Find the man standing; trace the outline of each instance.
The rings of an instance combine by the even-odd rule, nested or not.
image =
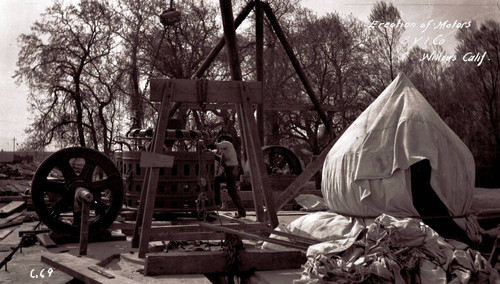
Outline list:
[[[232,138],[227,135],[222,135],[217,138],[217,142],[207,145],[207,149],[216,149],[219,151],[220,159],[220,163],[224,169],[223,173],[216,176],[214,181],[215,201],[217,205],[221,205],[220,190],[220,185],[224,180],[226,183],[228,194],[232,199],[238,211],[235,216],[237,218],[246,217],[246,212],[236,188],[236,180],[239,175],[239,166],[236,152],[234,147]]]

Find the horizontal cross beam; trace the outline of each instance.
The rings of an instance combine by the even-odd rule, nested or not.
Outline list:
[[[150,100],[154,102],[159,102],[162,100],[163,90],[169,81],[174,81],[174,87],[171,100],[172,102],[187,103],[242,103],[239,95],[239,86],[240,82],[234,81],[195,80],[193,79],[151,79],[151,87]],[[247,87],[250,98],[250,103],[262,104],[263,100],[262,89],[262,82],[252,81],[245,81],[244,83]]]

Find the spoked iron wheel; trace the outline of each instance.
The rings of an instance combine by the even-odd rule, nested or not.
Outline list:
[[[302,172],[302,166],[298,157],[289,149],[285,147],[281,146],[276,146],[270,145],[262,148],[265,162],[268,174],[278,173],[282,174],[291,175],[300,175]]]
[[[123,185],[120,173],[112,161],[103,154],[90,148],[73,147],[61,150],[48,157],[38,168],[33,178],[32,185],[32,199],[34,207],[41,221],[55,232],[78,236],[80,231],[81,216],[78,202],[75,202],[75,189],[80,188],[85,188],[93,194],[94,198],[90,205],[89,226],[89,234],[95,234],[109,227],[116,218],[122,206],[123,200]]]

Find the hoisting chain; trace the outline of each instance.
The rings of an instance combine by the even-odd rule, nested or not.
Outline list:
[[[243,243],[239,236],[234,234],[226,233],[225,236],[225,240],[222,245],[223,250],[226,255],[226,272],[231,274],[235,274],[239,272],[239,268],[241,263],[241,259],[239,253],[241,251],[245,250]]]
[[[195,202],[196,206],[197,214],[198,218],[205,221],[208,215],[206,208],[206,203],[208,199],[205,192],[205,188],[208,184],[205,168],[205,161],[203,155],[204,144],[202,140],[199,140],[197,145],[198,159],[199,174],[198,175],[198,186],[200,190],[198,197]]]

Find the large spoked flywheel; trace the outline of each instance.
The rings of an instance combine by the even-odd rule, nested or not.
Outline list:
[[[283,146],[275,145],[271,145],[262,147],[264,158],[268,174],[276,173],[290,175],[300,175],[302,172],[302,166],[300,161],[298,157],[289,149]]]
[[[84,188],[91,192],[94,197],[90,204],[89,227],[89,233],[94,234],[108,228],[116,218],[122,206],[123,200],[123,185],[120,173],[112,161],[105,155],[95,150],[89,148],[74,147],[61,150],[48,157],[38,168],[33,178],[32,185],[32,199],[35,210],[43,223],[56,232],[78,236],[80,229],[81,215],[78,202],[75,202],[75,189]]]

